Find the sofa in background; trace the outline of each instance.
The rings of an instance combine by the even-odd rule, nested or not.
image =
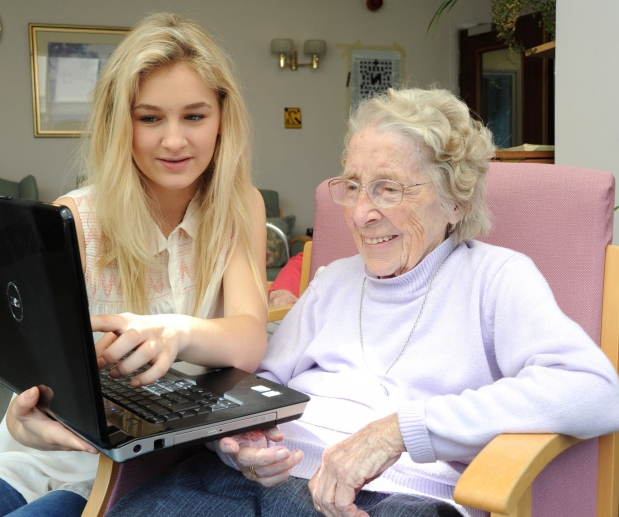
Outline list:
[[[37,182],[35,176],[29,175],[18,182],[2,179],[0,177],[0,195],[33,200],[38,200],[39,198]]]

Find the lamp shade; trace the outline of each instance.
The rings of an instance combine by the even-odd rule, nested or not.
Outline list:
[[[310,56],[315,56],[322,57],[326,52],[326,42],[323,40],[306,40],[304,44],[304,54]]]
[[[277,55],[285,54],[286,55],[291,55],[293,48],[293,41],[290,39],[272,39],[271,42],[271,53]]]

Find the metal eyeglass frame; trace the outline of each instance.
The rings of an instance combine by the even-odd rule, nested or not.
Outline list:
[[[402,203],[405,188],[406,189],[429,184],[432,182],[426,182],[417,184],[407,185],[394,180],[383,179],[375,180],[364,185],[356,182],[350,179],[335,178],[328,182],[329,193],[332,199],[335,203],[344,206],[352,206],[357,202],[360,191],[364,190],[368,196],[373,205],[382,208],[388,208],[396,206]],[[399,185],[402,189],[400,193],[400,199],[397,203],[384,205],[377,203],[367,189],[371,185],[380,182],[387,182]],[[350,182],[359,186],[359,190],[355,198],[352,203],[344,203],[336,200],[332,190],[332,185],[344,183],[346,182]]]

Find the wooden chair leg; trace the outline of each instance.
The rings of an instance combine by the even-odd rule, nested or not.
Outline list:
[[[81,517],[103,517],[115,483],[120,465],[101,453],[99,459],[98,468],[95,481],[89,498]]]

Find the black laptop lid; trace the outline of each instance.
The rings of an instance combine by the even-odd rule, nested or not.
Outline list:
[[[69,209],[59,205],[22,200],[0,198],[0,298],[0,380],[18,394],[33,386],[39,386],[44,398],[40,403],[57,419],[78,429],[80,433],[93,442],[107,446],[107,434],[84,283],[73,217]]]

